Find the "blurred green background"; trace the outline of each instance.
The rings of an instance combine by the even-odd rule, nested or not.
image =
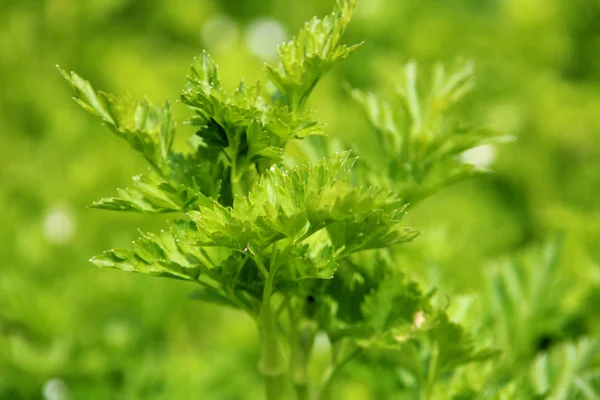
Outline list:
[[[136,228],[161,229],[160,224],[148,217],[91,210],[85,206],[129,184],[131,176],[145,170],[143,161],[78,108],[54,64],[79,73],[103,91],[161,100],[178,98],[191,59],[207,48],[219,63],[223,84],[233,89],[241,77],[251,82],[262,77],[262,64],[275,56],[276,44],[289,37],[311,16],[329,13],[334,1],[234,0],[4,0],[0,1],[0,391],[0,399],[250,399],[262,397],[261,380],[256,370],[257,338],[252,322],[241,314],[188,300],[191,285],[95,268],[86,259],[109,247],[124,246],[137,236]],[[561,267],[578,299],[594,292],[600,281],[600,0],[361,0],[347,36],[347,42],[365,41],[364,46],[323,80],[311,101],[317,118],[327,123],[329,134],[360,150],[367,163],[373,141],[367,124],[344,88],[344,83],[385,94],[404,63],[413,58],[424,68],[439,60],[449,64],[459,57],[475,59],[478,85],[457,113],[477,123],[492,125],[517,138],[513,143],[479,149],[464,156],[495,171],[488,177],[458,184],[413,209],[407,220],[424,234],[405,248],[405,268],[429,285],[437,285],[452,296],[485,291],[482,281],[490,262],[542,242],[559,231],[566,235]],[[590,321],[600,315],[592,303],[585,318]],[[192,131],[180,125],[180,146]],[[189,111],[176,104],[175,115],[184,119]],[[362,394],[358,383],[350,389]]]

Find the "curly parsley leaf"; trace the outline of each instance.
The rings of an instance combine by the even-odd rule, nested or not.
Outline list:
[[[184,185],[178,184],[172,181],[167,181],[163,180],[154,173],[150,173],[147,175],[138,175],[133,178],[133,187],[126,189],[117,189],[119,197],[104,198],[99,201],[92,204],[91,207],[108,210],[119,211],[131,211],[147,213],[184,212],[190,209],[196,209],[202,204],[209,204],[209,199],[201,193],[191,189]]]
[[[280,45],[279,50],[281,61],[277,66],[266,65],[266,71],[270,80],[277,88],[292,111],[302,106],[320,79],[338,62],[346,58],[358,48],[360,44],[349,46],[341,44],[341,39],[351,19],[356,0],[338,0],[334,11],[329,15],[321,19],[316,17],[305,23],[305,25],[291,41]]]
[[[396,88],[397,98],[395,102],[391,102],[371,93],[353,89],[351,94],[355,101],[362,107],[378,141],[388,167],[387,174],[370,174],[371,178],[384,183],[408,201],[414,202],[429,196],[443,188],[461,180],[486,172],[484,168],[464,162],[460,157],[465,151],[509,138],[488,127],[473,127],[456,121],[448,117],[449,111],[470,91],[474,84],[473,63],[466,62],[449,71],[441,64],[436,65],[429,80],[429,85],[422,85],[416,63],[410,62],[405,66],[403,76]]]
[[[101,119],[104,125],[108,127],[114,134],[123,139],[135,150],[139,152],[157,171],[164,172],[168,167],[169,157],[175,134],[175,126],[169,102],[165,102],[163,106],[154,106],[147,99],[137,102],[126,96],[119,97],[95,90],[90,83],[73,72],[69,73],[59,68],[64,77],[69,81],[75,92],[74,100],[85,110]]]

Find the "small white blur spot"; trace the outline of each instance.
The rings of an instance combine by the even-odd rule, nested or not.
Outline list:
[[[69,392],[67,386],[63,380],[59,378],[52,378],[45,382],[44,387],[43,385],[42,393],[44,400],[66,400],[70,399]]]
[[[73,237],[76,229],[76,222],[73,213],[69,207],[63,206],[51,206],[45,214],[43,221],[43,235],[46,241],[52,244],[59,245],[63,245],[69,243]]]
[[[315,335],[314,346],[314,351],[317,353],[325,353],[330,350],[331,346],[331,344],[327,335],[323,332],[318,332],[316,336]]]
[[[461,162],[474,165],[475,167],[484,169],[489,167],[496,159],[496,149],[493,145],[489,144],[484,144],[465,151],[460,154],[460,158]]]
[[[278,54],[277,48],[279,44],[283,43],[286,39],[287,34],[281,23],[276,20],[268,18],[263,18],[254,21],[248,28],[246,35],[246,45],[250,53],[264,60],[270,60],[276,58]]]
[[[416,329],[420,329],[423,325],[425,323],[426,319],[425,315],[423,311],[417,311],[414,315],[413,320],[413,324]]]
[[[208,19],[204,24],[201,31],[201,38],[206,47],[210,49],[222,50],[230,48],[235,44],[239,36],[239,30],[235,21],[229,16],[221,14],[216,14]]]
[[[359,19],[363,19],[372,18],[376,16],[383,10],[383,5],[381,0],[371,0],[367,1],[358,2],[356,9],[356,17]]]

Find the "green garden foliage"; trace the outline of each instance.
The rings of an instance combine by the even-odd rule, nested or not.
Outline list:
[[[12,2],[0,7],[0,47],[8,50],[1,60],[0,123],[7,133],[0,138],[2,226],[0,232],[0,399],[258,399],[594,399],[600,397],[598,244],[600,239],[598,114],[600,7],[592,1],[412,2],[338,0],[329,15],[321,2],[151,1],[142,6],[130,1],[80,3],[69,0],[49,0],[42,5]],[[60,69],[84,115],[69,102],[64,82],[52,67],[56,62],[79,72]],[[259,43],[279,50],[253,56],[252,36],[263,28]],[[283,25],[260,18],[270,14]]]
[[[461,162],[458,156],[468,150],[502,139],[500,134],[489,128],[472,126],[449,118],[448,113],[474,86],[474,68],[472,62],[467,62],[448,72],[443,65],[437,64],[434,69],[428,86],[424,88],[418,83],[421,81],[415,61],[411,61],[404,68],[402,81],[396,85],[396,100],[393,104],[372,93],[366,93],[358,89],[353,89],[351,95],[364,110],[382,151],[381,157],[387,162],[387,175],[372,170],[369,177],[376,182],[385,182],[390,186],[403,198],[412,203],[416,202],[455,182],[477,175],[483,171],[472,164]]]

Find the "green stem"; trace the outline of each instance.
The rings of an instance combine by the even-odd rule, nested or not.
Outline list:
[[[309,322],[311,321],[303,320],[293,312],[293,308],[288,304],[288,309],[289,313],[291,330],[290,335],[290,346],[291,350],[290,365],[291,378],[295,389],[297,400],[306,400],[310,399],[310,390],[308,369],[308,365],[314,342],[317,329],[316,324]]]
[[[231,166],[230,176],[232,193],[232,197],[235,201],[236,196],[240,195],[241,196],[246,194],[242,192],[240,182],[240,178],[238,174],[237,163],[235,154],[231,159],[230,168]]]
[[[345,357],[341,361],[337,362],[334,360],[329,366],[325,373],[317,398],[317,400],[325,400],[331,398],[331,394],[332,384],[336,376],[340,373],[344,366],[350,362],[353,359],[360,354],[361,350],[360,348],[357,348],[352,351]]]
[[[263,300],[260,312],[261,354],[260,353],[259,369],[264,378],[267,400],[280,400],[285,399],[285,375],[286,369],[284,356],[278,336],[277,331],[276,319],[273,314],[272,305],[272,297],[274,280],[277,270],[273,264],[268,273],[263,294]],[[256,262],[261,268],[265,268],[258,256],[253,257]]]
[[[295,387],[296,399],[299,400],[310,400],[310,395],[308,387],[309,386],[305,384],[301,384],[299,385],[295,384],[294,387]]]
[[[437,342],[434,342],[431,352],[431,356],[428,369],[427,381],[426,383],[425,390],[422,396],[423,400],[428,400],[433,399],[433,392],[437,375],[437,365],[439,354],[439,348]]]
[[[286,398],[285,393],[285,383],[281,376],[269,376],[263,374],[265,386],[266,400],[282,400]]]

